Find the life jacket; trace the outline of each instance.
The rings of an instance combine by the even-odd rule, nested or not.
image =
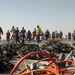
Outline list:
[[[36,35],[41,35],[41,28],[36,28]]]
[[[6,37],[10,37],[10,32],[7,32],[6,35]]]
[[[34,30],[32,34],[33,34],[34,37],[36,34],[36,30]]]

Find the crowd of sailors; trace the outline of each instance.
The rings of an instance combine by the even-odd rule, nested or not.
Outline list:
[[[63,38],[63,32],[62,31],[58,32],[59,31],[53,31],[51,34],[50,31],[47,29],[44,33],[42,30],[40,26],[38,24],[36,28],[35,27],[32,33],[30,30],[26,31],[26,30],[23,26],[21,30],[21,32],[17,26],[15,29],[15,26],[11,26],[13,27],[9,30],[7,30],[6,34],[6,38],[7,42],[10,42],[10,38],[13,42],[14,40],[17,44],[17,42],[22,43],[24,43],[26,39],[27,40],[30,42],[32,40],[36,41],[35,40],[39,43],[40,41],[44,39],[47,40],[49,39],[47,38],[53,38],[51,39],[58,38]],[[65,35],[66,39],[67,39],[71,40],[73,36],[73,40],[75,41],[75,29],[73,33],[69,32],[67,33],[69,34]],[[0,26],[0,38],[1,40],[1,35],[3,35],[3,31],[4,32],[2,28]]]

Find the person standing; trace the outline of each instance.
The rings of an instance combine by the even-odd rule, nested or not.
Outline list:
[[[71,40],[71,34],[72,33],[68,32],[68,40]]]
[[[19,31],[18,26],[15,31],[16,39],[16,43],[19,42],[20,44],[19,35]]]
[[[23,26],[21,32],[21,39],[23,44],[24,42],[24,40],[26,36],[25,37],[26,31]]]
[[[54,31],[55,38],[58,38],[58,32],[56,31]]]
[[[7,44],[8,43],[10,42],[10,34],[9,29],[6,33]]]
[[[40,41],[41,29],[39,26],[40,25],[37,25],[36,30],[36,38],[38,44]]]
[[[73,39],[75,42],[75,29],[74,32],[72,34]]]
[[[36,29],[35,27],[32,33],[33,39],[33,41],[36,36]]]
[[[27,35],[27,39],[30,43],[31,39],[31,34],[30,30],[28,30]]]
[[[10,31],[12,33],[11,37],[12,41],[15,41],[15,27],[13,25]]]
[[[0,41],[1,39],[1,35],[3,35],[3,30],[0,26]]]
[[[54,34],[55,32],[52,32],[52,39],[54,40],[55,39],[55,35]]]
[[[59,33],[59,38],[62,38],[63,34],[61,30]]]
[[[48,40],[50,34],[49,30],[46,30],[45,35],[46,40]]]

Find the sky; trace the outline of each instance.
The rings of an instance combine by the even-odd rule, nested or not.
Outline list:
[[[5,37],[6,35],[6,31],[11,29],[12,26],[18,27],[21,30],[23,26],[26,30],[26,31],[31,30],[31,33],[34,29],[34,27],[35,29],[38,24],[41,28],[44,33],[47,29],[51,32],[50,33],[53,31],[57,30],[59,33],[59,31],[63,31],[64,36],[65,35],[68,34],[69,30],[72,33],[75,29],[75,0],[0,0],[0,25],[2,28],[4,32],[4,35],[2,37],[3,39],[7,38]]]

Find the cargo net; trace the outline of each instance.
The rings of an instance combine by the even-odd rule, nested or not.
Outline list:
[[[38,52],[36,51],[40,52],[44,52],[48,53],[51,57],[55,57],[59,59],[64,60],[69,60],[68,59],[70,55],[71,57],[70,57],[72,61],[74,59],[74,57],[72,59],[72,55],[74,56],[74,48],[68,44],[59,42],[54,40],[51,40],[45,43],[45,44],[40,47],[36,44],[12,44],[14,43],[0,45],[0,72],[2,73],[3,71],[3,73],[13,68],[15,64],[13,64],[12,59],[15,58],[15,57],[20,59],[21,58],[29,53],[34,52]],[[34,54],[30,56],[25,59],[38,60],[45,58],[47,57],[45,56],[40,55],[42,54]],[[72,66],[71,67],[73,66],[72,62],[69,62],[68,64],[68,61],[67,62],[67,66],[65,62],[64,64],[63,61],[61,63],[59,60],[58,65],[63,68],[64,67]]]

